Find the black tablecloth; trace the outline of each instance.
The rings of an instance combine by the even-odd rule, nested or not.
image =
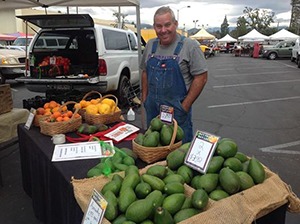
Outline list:
[[[52,142],[51,137],[41,134],[39,128],[33,127],[29,130],[25,129],[23,124],[18,125],[18,132],[20,151],[20,155],[22,174],[22,179],[24,191],[32,198],[34,213],[39,220],[46,224],[80,224],[82,220],[83,214],[74,196],[72,185],[70,181],[72,176],[77,179],[85,178],[88,170],[99,163],[99,159],[80,160],[60,162],[51,162],[54,146]],[[267,215],[255,221],[255,223],[264,224],[274,223],[281,224],[285,223],[286,204]],[[126,147],[131,148],[131,141],[124,141],[116,146],[120,147]],[[140,167],[147,165],[138,159],[137,165]]]
[[[85,178],[88,170],[99,163],[99,159],[93,159],[58,162],[51,162],[54,146],[50,136],[46,136],[40,133],[39,128],[33,127],[29,130],[25,129],[23,124],[18,126],[18,132],[20,148],[20,154],[22,174],[22,179],[24,191],[32,198],[34,212],[37,218],[43,222],[49,224],[74,224],[81,223],[83,214],[74,197],[72,184],[71,183],[71,177],[78,179]],[[131,148],[131,141],[124,141],[116,146],[120,147],[127,147]],[[145,165],[139,160],[139,166],[143,166]]]

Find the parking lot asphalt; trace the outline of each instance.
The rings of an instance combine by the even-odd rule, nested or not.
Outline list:
[[[270,169],[281,177],[284,182],[288,184],[296,195],[300,196],[300,177],[298,173],[300,156],[300,141],[299,137],[300,129],[300,90],[299,86],[300,78],[300,72],[295,63],[285,60],[268,60],[260,58],[251,58],[247,56],[237,57],[230,54],[220,54],[207,59],[209,70],[209,77],[208,82],[203,92],[193,106],[193,113],[194,131],[198,129],[224,137],[232,138],[237,142],[239,150],[250,156],[254,156]],[[0,163],[4,186],[0,188],[0,223],[13,224],[40,224],[33,214],[31,199],[23,192],[19,152],[17,143],[4,151],[0,151]],[[23,86],[12,84],[14,95],[14,107],[22,107],[22,99],[35,94],[28,93]],[[300,224],[300,214],[294,214],[286,212],[286,224]],[[140,107],[136,111],[136,126],[142,126]]]

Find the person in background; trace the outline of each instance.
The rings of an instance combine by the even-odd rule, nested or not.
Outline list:
[[[158,38],[149,40],[144,51],[140,65],[142,72],[142,101],[146,110],[147,122],[149,128],[150,121],[160,113],[160,105],[166,105],[174,108],[174,117],[180,126],[184,131],[185,136],[182,143],[191,141],[193,137],[192,110],[192,105],[201,93],[207,81],[208,69],[204,55],[196,41],[181,35],[176,32],[178,24],[175,18],[174,12],[168,7],[163,6],[159,8],[154,15],[154,29]]]

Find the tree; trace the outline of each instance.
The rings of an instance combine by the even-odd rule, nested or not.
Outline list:
[[[227,19],[227,17],[226,14],[222,24],[221,25],[221,38],[225,36],[225,35],[229,33],[229,25]]]
[[[299,3],[300,5],[300,0],[291,0],[292,9],[291,12],[291,17],[290,21],[289,30],[290,31],[294,33],[299,35],[300,31],[300,27],[299,23],[300,17],[300,10]]]
[[[232,32],[232,36],[237,38],[238,37],[244,35],[249,32],[249,28],[247,26],[247,21],[245,17],[243,16],[239,16],[241,17],[238,17],[237,21],[237,25],[236,29]]]
[[[254,29],[262,33],[266,33],[263,31],[269,27],[272,22],[274,22],[273,18],[275,14],[273,13],[275,12],[271,11],[262,9],[255,8],[257,9],[253,9],[250,7],[245,7],[245,9],[243,10],[245,21],[246,19],[246,24],[249,28]]]

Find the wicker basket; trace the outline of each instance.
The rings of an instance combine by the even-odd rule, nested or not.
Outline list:
[[[47,135],[52,136],[56,134],[62,134],[75,131],[79,128],[82,123],[82,117],[80,116],[76,118],[75,119],[75,114],[79,113],[77,108],[70,120],[66,121],[58,122],[50,122],[46,121],[47,118],[40,119],[40,132],[43,134]],[[59,110],[62,110],[63,107],[68,105],[70,104],[74,104],[77,102],[73,101],[69,101],[61,105]]]
[[[37,113],[34,117],[33,124],[35,127],[40,127],[40,120],[44,120],[49,117],[51,116],[49,115],[37,115]]]
[[[158,161],[162,159],[165,159],[170,152],[178,148],[182,145],[182,141],[175,143],[176,135],[178,126],[177,122],[174,118],[173,120],[174,124],[174,128],[173,133],[171,140],[170,145],[166,146],[152,147],[147,147],[137,144],[133,139],[132,142],[132,147],[133,151],[137,154],[139,158],[149,164]]]
[[[11,111],[13,107],[13,102],[12,98],[11,89],[9,84],[2,84],[4,85],[0,85],[0,114],[3,114]]]
[[[112,112],[114,113],[106,114],[100,114],[98,115],[85,113],[84,117],[85,121],[89,124],[108,124],[120,121],[121,111],[121,110],[117,111]],[[100,103],[103,99],[108,98],[114,98],[116,105],[115,109],[117,108],[118,104],[118,98],[115,96],[111,94],[110,94],[103,96],[100,101]]]
[[[82,99],[82,100],[86,100],[89,96],[94,95],[92,94],[97,95],[95,94],[99,95],[100,100],[102,97],[101,93],[100,93],[97,91],[91,91],[87,93],[86,93]],[[84,114],[85,116],[85,110],[83,107],[82,109],[79,109],[78,113],[83,117],[81,118],[85,119]]]

